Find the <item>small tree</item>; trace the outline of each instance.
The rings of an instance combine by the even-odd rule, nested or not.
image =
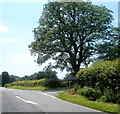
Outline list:
[[[2,72],[2,86],[3,88],[5,84],[8,83],[10,82],[8,81],[10,81],[8,72]]]

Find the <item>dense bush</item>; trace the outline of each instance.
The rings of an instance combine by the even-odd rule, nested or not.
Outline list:
[[[105,89],[104,94],[106,102],[120,103],[120,90],[116,92],[112,90],[112,89],[108,87],[108,88]]]
[[[119,96],[118,93],[118,92],[120,89],[120,59],[117,59],[113,61],[103,61],[97,62],[92,65],[93,66],[88,68],[82,69],[77,73],[77,75],[78,81],[81,87],[87,86],[91,87],[95,89],[97,85],[98,89],[99,88],[103,95],[107,96],[106,101],[117,102],[118,98],[119,97],[114,98],[114,96]],[[110,88],[111,90],[106,93],[108,93],[109,92],[110,96],[111,94],[111,98],[108,98],[109,95],[105,94],[106,89],[106,88]],[[111,92],[110,94],[110,91],[112,91]],[[92,91],[91,89],[90,91]],[[115,100],[112,100],[113,99]]]
[[[101,92],[90,87],[86,87],[86,85],[83,89],[82,87],[81,94],[82,95],[86,97],[90,100],[96,100],[100,98],[102,94],[101,93]]]
[[[55,79],[42,79],[39,81],[39,85],[42,86],[48,87],[51,88],[60,87],[61,85],[61,80]]]
[[[19,81],[8,84],[5,85],[5,87],[14,86],[24,86],[33,87],[38,86],[42,86],[50,88],[63,87],[63,85],[66,85],[64,84],[63,83],[61,80],[55,79],[42,79],[40,80],[35,80],[23,81]]]

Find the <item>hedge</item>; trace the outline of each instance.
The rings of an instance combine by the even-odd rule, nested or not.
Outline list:
[[[120,94],[119,95],[117,94],[120,93],[120,65],[120,59],[115,59],[117,60],[109,61],[101,61],[94,63],[91,67],[82,69],[78,72],[76,76],[78,79],[78,83],[79,83],[81,87],[87,86],[91,87],[95,89],[95,88],[100,89],[100,92],[101,90],[102,94],[104,94],[107,88],[113,95],[113,92],[115,96],[118,96],[120,97]]]
[[[24,81],[19,81],[8,84],[5,85],[5,87],[14,86],[25,86],[29,87],[42,86],[51,88],[60,87],[62,86],[61,80],[55,79],[42,79],[38,80],[34,80]]]

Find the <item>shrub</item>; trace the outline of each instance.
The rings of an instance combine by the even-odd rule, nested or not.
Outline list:
[[[102,95],[100,99],[97,100],[100,101],[106,102],[107,100],[105,95]]]
[[[103,95],[105,90],[105,89],[109,87],[110,88],[111,88],[115,95],[116,93],[118,97],[119,95],[117,94],[120,89],[120,64],[117,63],[120,63],[120,59],[115,59],[117,60],[109,61],[101,61],[94,63],[91,67],[83,69],[82,69],[77,73],[78,83],[79,83],[81,87],[88,86],[93,87],[91,88],[95,88],[97,86],[99,87],[101,92],[102,92]]]
[[[81,95],[81,89],[78,89],[77,92],[78,95]]]
[[[86,97],[90,100],[96,100],[96,99],[100,98],[101,94],[101,92],[94,89],[90,87],[86,87],[86,85],[83,89],[82,87],[81,94],[82,95]]]
[[[62,80],[61,81],[61,87],[67,87],[68,85],[68,81]]]
[[[119,101],[120,97],[120,91],[119,91],[116,93],[110,88],[109,87],[105,89],[104,94],[106,101],[107,102],[119,103],[120,99]]]
[[[74,83],[73,88],[76,93],[77,91],[80,87],[80,85],[76,84],[75,85]]]
[[[62,86],[61,85],[61,84],[60,80],[56,79],[47,79],[45,85],[47,87],[54,88]]]

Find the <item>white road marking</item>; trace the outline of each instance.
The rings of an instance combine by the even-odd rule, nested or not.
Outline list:
[[[46,94],[42,92],[40,92],[34,91],[34,92],[42,94],[56,99],[59,99],[54,96],[47,94]]]
[[[40,92],[34,91],[34,92],[42,94],[53,98],[57,99],[57,98],[51,95],[43,93],[44,92]]]
[[[81,107],[91,110],[91,111],[102,112],[102,111],[97,110],[83,106],[76,104],[63,100],[51,95],[46,94],[42,92],[34,91],[34,92],[42,94],[53,98],[61,101],[64,102],[70,103],[78,107]]]
[[[34,104],[35,105],[39,105],[36,103],[31,101],[27,101],[22,98],[18,96],[15,97],[25,102],[26,103]]]

